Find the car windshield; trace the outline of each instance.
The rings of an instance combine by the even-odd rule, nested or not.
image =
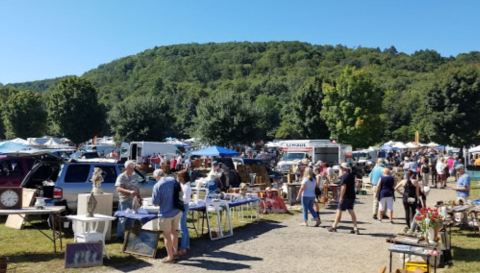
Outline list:
[[[351,156],[356,160],[367,160],[368,158],[368,157],[367,153],[355,153]]]
[[[306,156],[306,154],[304,153],[287,153],[283,155],[282,160],[287,161],[297,160],[301,160],[305,158]]]

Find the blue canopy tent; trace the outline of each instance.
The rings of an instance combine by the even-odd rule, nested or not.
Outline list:
[[[32,149],[27,145],[18,143],[10,141],[0,142],[0,153],[8,153],[15,152]]]
[[[224,147],[218,146],[211,146],[206,148],[192,152],[191,155],[202,156],[211,156],[224,157],[235,156],[239,154],[238,152]]]

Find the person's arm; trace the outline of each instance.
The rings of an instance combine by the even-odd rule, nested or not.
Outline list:
[[[152,192],[152,204],[155,206],[159,206],[160,204],[160,195],[158,193],[157,185],[154,185]]]
[[[343,202],[345,194],[346,194],[346,185],[344,184],[341,185],[340,196],[339,201],[340,203]]]
[[[381,187],[381,180],[380,178],[376,187],[376,190],[375,197],[378,197]]]
[[[396,185],[394,190],[400,193],[401,194],[402,194],[404,193],[399,190],[402,186],[403,188],[406,183],[406,180],[402,180]]]
[[[300,198],[302,195],[305,189],[305,184],[303,181],[302,184],[297,195],[297,196],[296,200],[300,200]]]

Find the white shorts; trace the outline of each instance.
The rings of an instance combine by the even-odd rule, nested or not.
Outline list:
[[[387,209],[391,211],[393,211],[393,206],[394,202],[393,197],[383,197],[379,202],[379,210],[381,211],[385,211]]]

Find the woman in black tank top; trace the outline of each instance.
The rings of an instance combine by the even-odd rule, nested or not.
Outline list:
[[[413,180],[413,172],[409,170],[407,173],[407,179],[403,181],[396,186],[395,190],[397,190],[401,187],[403,187],[403,193],[401,192],[403,196],[403,203],[405,211],[405,217],[407,226],[410,228],[414,215],[415,215],[420,195],[420,188],[417,181]]]

